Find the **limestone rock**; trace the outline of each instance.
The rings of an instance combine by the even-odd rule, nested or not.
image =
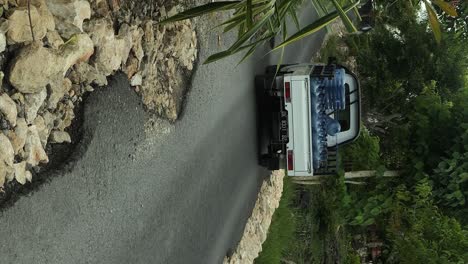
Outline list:
[[[57,31],[48,31],[46,35],[47,42],[52,48],[57,49],[62,45],[65,43]]]
[[[72,102],[71,101],[67,101],[67,103],[59,103],[58,106],[57,110],[58,114],[56,121],[54,125],[54,128],[58,130],[63,131],[70,126],[75,116],[74,113],[74,106]]]
[[[83,32],[83,20],[91,18],[91,8],[89,2],[84,0],[48,0],[47,5],[50,11],[53,15],[57,26],[57,30],[61,36],[68,39],[73,35],[79,33]]]
[[[247,221],[242,238],[231,257],[225,257],[223,264],[254,263],[254,259],[257,258],[262,249],[262,243],[266,240],[269,227],[275,210],[279,205],[279,203],[283,189],[283,179],[285,175],[284,170],[272,171],[270,179],[263,182],[255,205],[251,216]]]
[[[33,41],[30,27],[27,7],[24,6],[13,9],[8,19],[9,25],[7,35],[7,39],[9,43],[19,43]],[[34,34],[36,40],[42,39],[46,34],[48,30],[54,30],[55,26],[53,18],[45,5],[41,5],[38,7],[31,5],[30,13],[33,26]]]
[[[69,134],[67,132],[63,131],[52,131],[50,138],[52,144],[53,143],[63,143],[68,142],[66,143],[71,143],[71,138]]]
[[[23,48],[17,57],[13,59],[9,78],[12,85],[19,91],[23,93],[35,93],[39,92],[47,85],[59,78],[63,78],[67,70],[73,65],[79,62],[87,61],[94,51],[91,39],[85,34],[76,35],[59,50],[50,49],[43,47],[41,43],[34,43]]]
[[[27,181],[31,181],[32,179],[32,174],[26,168],[27,163],[24,161],[13,165],[14,171],[14,177],[18,183],[22,184],[22,185],[26,184]]]
[[[66,93],[71,89],[72,85],[71,81],[67,78],[63,78],[65,79],[51,83],[50,88],[50,95],[48,101],[48,108],[50,109],[54,109],[57,107],[57,103],[63,98]]]
[[[45,120],[42,116],[38,115],[32,124],[36,126],[41,142],[41,143],[44,148],[46,147],[48,138],[49,138],[50,130],[47,125]]]
[[[0,31],[0,53],[5,51],[6,47],[6,38],[5,33],[4,33]]]
[[[11,142],[14,152],[15,155],[18,155],[23,148],[25,144],[26,139],[28,130],[28,127],[25,119],[23,118],[18,118],[16,127],[15,128],[14,133],[13,131],[9,131],[7,135]]]
[[[132,77],[131,81],[131,85],[133,86],[137,86],[142,84],[142,76],[140,74],[136,74]]]
[[[15,102],[5,93],[4,93],[0,95],[0,112],[4,115],[6,119],[13,127],[16,126],[17,112],[17,110]]]
[[[119,35],[115,36],[113,27],[110,21],[106,19],[97,19],[90,22],[88,28],[86,29],[89,33],[96,49],[94,59],[97,70],[107,76],[112,74],[115,71],[119,69],[121,65],[126,63],[132,46],[132,36],[133,34],[128,25],[124,24],[119,31]]]
[[[25,102],[24,106],[25,112],[26,121],[29,125],[30,124],[34,121],[37,115],[38,111],[43,104],[47,96],[47,92],[45,88],[43,88],[40,92],[32,94],[26,94],[25,97]]]
[[[81,80],[80,81],[86,84],[91,84],[93,83],[98,85],[99,86],[103,86],[107,85],[107,79],[105,75],[99,72],[96,68],[92,66],[87,63],[80,63],[76,65],[75,70],[78,76],[80,76]]]
[[[50,131],[54,126],[54,122],[56,117],[50,112],[46,110],[42,115],[43,118],[46,124],[46,126]]]
[[[47,163],[48,161],[48,157],[41,143],[40,137],[36,126],[32,124],[29,128],[25,145],[25,154],[24,158],[25,158],[27,163],[32,166],[36,166],[40,163]]]
[[[13,172],[13,167],[12,169],[14,158],[14,151],[10,141],[9,140],[3,133],[0,133],[0,186],[1,188],[4,184],[5,180],[10,177],[10,176]]]

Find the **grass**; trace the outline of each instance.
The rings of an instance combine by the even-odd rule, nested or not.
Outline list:
[[[287,247],[294,239],[296,226],[294,214],[294,210],[291,205],[294,197],[294,188],[293,184],[289,178],[285,176],[283,184],[284,184],[282,196],[278,207],[273,215],[272,222],[269,229],[267,239],[262,246],[263,249],[259,256],[254,262],[258,264],[271,264],[280,263],[283,254]]]

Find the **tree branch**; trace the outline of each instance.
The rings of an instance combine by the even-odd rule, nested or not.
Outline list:
[[[31,13],[30,2],[32,0],[28,0],[27,3],[27,8],[29,21],[30,27],[32,38],[33,41],[35,41],[35,37],[32,23]]]

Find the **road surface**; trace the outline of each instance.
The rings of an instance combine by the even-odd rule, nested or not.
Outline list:
[[[84,144],[78,148],[77,158],[55,173],[53,180],[28,196],[22,197],[11,207],[0,214],[0,263],[98,263],[102,264],[139,263],[220,263],[228,251],[234,249],[242,234],[244,225],[252,210],[260,184],[269,173],[258,166],[256,159],[256,128],[253,80],[255,73],[261,73],[266,65],[276,63],[277,55],[262,56],[269,49],[266,48],[236,68],[241,55],[208,65],[198,66],[182,118],[173,125],[158,120],[160,129],[145,135],[143,126],[146,116],[138,98],[121,75],[116,76],[107,88],[97,90],[87,99],[84,117]],[[286,62],[308,61],[320,45],[323,33],[297,44],[286,52]],[[216,32],[207,30],[212,25],[200,24],[200,56],[202,60],[223,47],[218,47]],[[300,19],[303,25],[315,16],[309,7]],[[233,42],[233,36],[223,37],[223,46]]]

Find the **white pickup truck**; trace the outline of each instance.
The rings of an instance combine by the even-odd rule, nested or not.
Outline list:
[[[280,70],[276,73],[276,66],[269,66],[264,75],[259,75],[255,77],[258,111],[259,131],[259,163],[272,171],[283,167],[287,169],[288,176],[307,176],[335,174],[338,166],[337,153],[339,146],[350,142],[358,137],[360,126],[360,96],[359,83],[355,75],[342,65],[331,62],[327,64],[307,64],[281,65]]]

